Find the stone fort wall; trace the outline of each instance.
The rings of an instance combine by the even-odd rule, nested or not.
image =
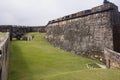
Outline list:
[[[118,7],[112,3],[107,3],[100,6],[95,7],[89,10],[82,11],[80,12],[65,16],[66,17],[59,18],[55,20],[49,21],[49,22],[46,28],[46,37],[49,42],[53,45],[60,48],[80,55],[84,55],[93,58],[97,58],[101,60],[103,60],[104,56],[104,48],[106,47],[112,50],[114,50],[120,52],[120,48],[117,46],[120,46],[120,37],[117,36],[120,36],[120,28],[119,30],[120,24],[119,25],[120,19],[120,14],[118,10]]]
[[[7,80],[8,76],[8,69],[9,55],[9,48],[10,40],[9,33],[7,33],[4,38],[1,39],[0,37],[0,80]]]

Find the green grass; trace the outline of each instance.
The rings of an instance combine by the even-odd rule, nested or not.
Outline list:
[[[55,48],[47,42],[45,38],[45,34],[33,33],[29,34],[30,35],[35,35],[35,37],[33,41],[13,41],[11,44],[10,54],[9,73],[9,79],[7,80],[119,80],[120,78],[120,70],[118,69],[98,69],[100,68],[93,69],[91,70],[87,68],[86,64],[93,64],[97,62],[97,61],[75,55],[57,48]]]
[[[0,37],[4,37],[5,35],[5,33],[1,32],[0,33]]]
[[[91,63],[93,64],[88,64],[87,63],[88,67],[93,68],[100,68],[100,66],[95,63]]]

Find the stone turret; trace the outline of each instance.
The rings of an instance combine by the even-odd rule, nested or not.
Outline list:
[[[106,3],[110,3],[109,2],[108,0],[104,0],[104,4]]]

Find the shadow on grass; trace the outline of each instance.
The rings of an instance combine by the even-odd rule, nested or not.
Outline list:
[[[25,59],[24,55],[23,57],[24,54],[21,49],[21,46],[18,45],[21,44],[17,41],[14,41],[11,43],[10,50],[9,65],[9,69],[8,80],[33,80],[32,73],[32,71],[31,71],[27,62]]]

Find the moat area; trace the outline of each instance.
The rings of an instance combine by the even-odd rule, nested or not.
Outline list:
[[[120,78],[120,70],[118,69],[109,69],[93,68],[89,68],[85,65],[90,64],[98,63],[102,64],[99,61],[93,60],[75,55],[57,48],[55,48],[51,45],[49,44],[45,38],[45,34],[43,33],[31,33],[28,35],[33,35],[36,37],[31,41],[17,41],[15,40],[11,42],[10,48],[10,52],[9,69],[9,79],[7,80],[119,80]]]

